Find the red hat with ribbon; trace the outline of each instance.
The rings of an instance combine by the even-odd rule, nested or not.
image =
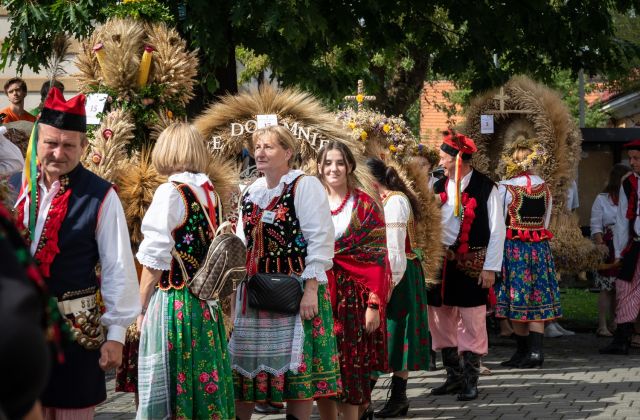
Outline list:
[[[84,94],[79,94],[67,101],[59,89],[53,86],[49,91],[42,110],[40,114],[39,123],[49,125],[64,130],[76,131],[86,133],[86,117],[85,108],[86,98]]]
[[[472,154],[477,151],[477,147],[472,139],[462,134],[457,133],[453,130],[443,131],[443,142],[441,146],[441,150],[450,155],[456,157],[460,152],[462,160],[467,160],[471,158]]]
[[[640,139],[636,139],[623,145],[624,149],[629,150],[636,150],[640,151]]]

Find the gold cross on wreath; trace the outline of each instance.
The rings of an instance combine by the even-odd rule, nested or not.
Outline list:
[[[343,100],[351,101],[355,100],[357,103],[357,111],[361,111],[363,105],[365,101],[372,101],[376,100],[376,97],[371,95],[366,95],[364,89],[364,84],[363,80],[358,80],[357,87],[357,94],[353,95],[345,96]]]
[[[488,114],[531,114],[533,111],[510,109],[512,110],[505,109],[505,103],[511,96],[506,95],[504,91],[504,87],[500,87],[499,93],[492,98],[499,103],[499,110],[490,110],[485,113]]]

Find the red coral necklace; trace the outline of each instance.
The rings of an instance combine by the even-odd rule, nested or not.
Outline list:
[[[350,192],[348,191],[340,205],[334,210],[331,210],[331,215],[334,216],[339,215],[337,214],[341,213],[350,197]]]

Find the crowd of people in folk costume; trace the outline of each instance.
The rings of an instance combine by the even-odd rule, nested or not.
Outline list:
[[[67,100],[53,87],[39,115],[35,142],[38,166],[27,157],[23,187],[15,208],[16,230],[3,208],[0,241],[2,255],[0,297],[4,383],[0,408],[8,418],[91,419],[96,405],[106,400],[105,371],[121,365],[126,328],[135,322],[140,332],[137,413],[138,419],[191,418],[249,419],[256,403],[286,404],[287,419],[309,419],[315,401],[322,419],[406,416],[410,404],[406,392],[409,371],[429,370],[430,349],[441,351],[447,381],[430,391],[432,395],[455,394],[461,402],[477,398],[481,358],[488,353],[486,317],[488,303],[495,306],[496,316],[512,321],[518,349],[502,366],[524,368],[543,366],[544,323],[562,316],[548,229],[552,205],[550,188],[535,170],[546,150],[532,138],[511,144],[506,178],[497,184],[470,164],[477,149],[472,139],[456,132],[445,132],[439,154],[444,176],[431,187],[441,202],[444,258],[439,285],[427,289],[421,260],[431,258],[415,246],[414,224],[423,217],[418,199],[394,168],[374,157],[366,162],[378,197],[371,197],[357,187],[355,156],[341,141],[329,141],[317,154],[317,177],[292,168],[298,140],[282,125],[257,129],[252,135],[252,153],[261,176],[244,191],[239,206],[236,233],[247,246],[247,273],[286,273],[298,279],[303,290],[298,314],[286,314],[247,306],[245,293],[236,293],[231,336],[228,340],[219,303],[199,300],[185,286],[206,255],[220,219],[220,200],[206,172],[209,155],[204,137],[189,123],[173,123],[158,137],[151,159],[159,173],[169,178],[156,191],[142,223],[143,241],[135,257],[143,267],[138,282],[123,208],[113,185],[85,169],[80,162],[87,145],[83,95]],[[615,214],[609,214],[598,239],[612,243],[612,261],[622,260],[620,272],[606,274],[615,279],[617,291],[617,327],[613,341],[603,353],[626,354],[640,304],[638,181],[640,170],[640,140],[627,145],[633,174],[622,179]],[[370,395],[380,377],[391,373],[390,390],[384,408],[374,413]],[[100,322],[107,327],[106,337],[96,337],[91,327],[100,299],[105,309]],[[72,340],[65,339],[57,310],[81,332]],[[50,360],[42,336],[43,321],[56,350]],[[53,305],[42,305],[48,295],[55,298]]]

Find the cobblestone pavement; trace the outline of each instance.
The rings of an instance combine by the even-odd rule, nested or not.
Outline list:
[[[609,419],[640,419],[640,350],[634,348],[629,356],[602,356],[597,353],[598,347],[605,345],[609,339],[597,338],[592,334],[583,333],[575,336],[545,340],[545,361],[543,369],[523,370],[502,368],[498,363],[509,357],[513,351],[514,343],[508,339],[493,338],[489,354],[484,360],[484,364],[492,370],[492,375],[480,377],[480,395],[477,400],[465,403],[459,402],[453,396],[431,397],[428,390],[444,381],[444,370],[412,373],[407,390],[411,403],[408,417],[426,419],[432,418],[453,419],[572,419],[592,418]],[[111,376],[108,380],[108,400],[97,408],[96,419],[131,419],[136,417],[132,394],[113,393],[114,382]],[[381,408],[385,400],[386,390],[381,379],[373,394],[375,409]],[[259,416],[254,414],[253,419],[283,419],[285,415]],[[438,355],[439,368],[441,362]]]

